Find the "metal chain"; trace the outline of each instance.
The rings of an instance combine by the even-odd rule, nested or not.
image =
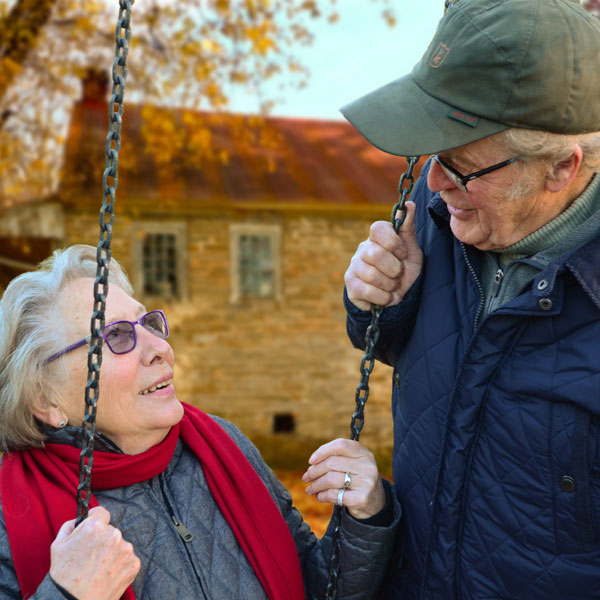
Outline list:
[[[379,320],[383,310],[382,306],[371,305],[371,322],[367,329],[365,337],[365,352],[360,364],[361,378],[360,382],[356,389],[355,400],[355,410],[352,416],[350,427],[351,434],[349,439],[358,441],[364,424],[364,408],[369,396],[369,379],[375,363],[374,352],[379,336]],[[393,206],[391,220],[397,234],[407,215],[406,202],[414,186],[413,170],[420,157],[407,157],[408,165],[407,171],[401,175],[399,186],[399,201]],[[329,576],[326,593],[326,600],[335,600],[337,593],[337,584],[339,573],[340,546],[339,537],[341,525],[342,507],[336,504],[332,518],[334,522],[334,530],[332,536],[332,551],[329,566]]]
[[[369,378],[374,366],[374,349],[379,337],[379,331],[378,324],[383,308],[373,305],[371,309],[371,323],[367,329],[365,338],[366,348],[360,365],[361,375],[361,380],[356,390],[355,400],[356,404],[355,410],[352,416],[350,428],[351,432],[350,439],[358,441],[364,422],[364,407],[369,395]],[[326,600],[335,600],[337,593],[337,584],[339,573],[339,567],[340,547],[339,536],[341,525],[342,507],[336,504],[332,518],[334,522],[334,530],[332,536],[332,549],[329,566],[329,576],[326,593]]]
[[[102,360],[102,333],[105,323],[105,304],[108,291],[108,268],[111,257],[111,246],[115,198],[118,181],[118,156],[121,146],[121,137],[122,117],[124,109],[123,100],[127,68],[127,57],[129,48],[131,8],[133,0],[119,0],[119,13],[116,28],[116,50],[112,70],[113,85],[109,106],[109,131],[106,141],[106,158],[103,179],[103,202],[100,212],[100,237],[97,249],[97,268],[94,286],[94,308],[91,320],[91,340],[88,355],[88,379],[85,391],[85,411],[82,426],[82,446],[79,465],[79,482],[77,490],[77,510],[76,527],[88,516],[93,460],[93,454],[99,384],[100,368]]]
[[[399,228],[405,221],[407,213],[406,202],[412,191],[415,181],[413,174],[414,168],[420,157],[417,156],[407,157],[408,166],[407,170],[400,178],[398,189],[399,193],[399,201],[393,206],[391,217],[391,221],[397,234],[399,233]],[[408,180],[408,183],[405,187],[405,185]]]

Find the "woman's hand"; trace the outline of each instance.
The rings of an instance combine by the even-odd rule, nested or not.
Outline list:
[[[109,524],[110,514],[105,508],[99,506],[89,510],[89,516],[75,529],[75,520],[68,521],[63,524],[51,546],[51,560],[50,575],[54,581],[80,600],[118,600],[135,578],[140,568],[140,560],[135,554],[132,544],[124,540],[120,530]]]
[[[418,243],[414,225],[415,203],[410,201],[406,203],[407,215],[397,235],[391,222],[377,221],[371,226],[369,239],[360,244],[345,274],[345,282],[348,298],[360,310],[369,310],[372,304],[380,306],[391,306],[399,304],[406,293],[419,276],[423,261],[423,255]]]
[[[382,482],[373,454],[358,442],[346,439],[336,439],[318,448],[309,459],[310,466],[302,478],[303,482],[311,484],[305,490],[308,494],[315,495],[320,502],[336,504],[340,489],[344,487],[346,472],[350,478],[350,483],[343,495],[342,503],[354,518],[365,519],[374,515],[384,508],[386,501],[385,491]]]

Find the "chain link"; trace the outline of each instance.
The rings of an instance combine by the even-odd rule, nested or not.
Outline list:
[[[413,170],[419,159],[419,157],[413,156],[407,158],[408,165],[407,170],[400,178],[398,189],[399,193],[399,199],[392,209],[391,221],[397,234],[399,233],[399,229],[406,219],[407,209],[405,204],[414,186],[415,180],[413,174]],[[404,185],[408,180],[408,185]]]
[[[121,146],[121,137],[122,117],[124,109],[123,100],[127,68],[127,58],[131,33],[130,25],[132,0],[119,0],[119,13],[116,28],[116,50],[112,70],[113,85],[109,106],[109,115],[110,123],[106,143],[106,158],[103,179],[103,202],[100,212],[100,237],[97,249],[97,268],[94,286],[94,308],[91,320],[91,340],[88,355],[88,379],[85,391],[85,411],[82,426],[82,448],[79,465],[79,482],[77,490],[77,510],[76,527],[88,516],[91,487],[91,477],[99,384],[100,368],[102,361],[102,333],[105,323],[105,306],[108,289],[108,269],[111,256],[111,245],[115,198],[118,181],[118,156]]]
[[[379,336],[379,320],[383,310],[382,306],[371,305],[371,322],[366,332],[365,339],[365,352],[360,364],[361,378],[360,382],[356,389],[355,400],[355,410],[352,416],[350,427],[350,439],[358,441],[364,424],[364,408],[369,396],[369,379],[375,363],[374,352]],[[420,157],[407,157],[408,165],[407,171],[401,175],[399,186],[399,200],[392,209],[391,221],[397,234],[407,215],[406,202],[414,186],[413,170]],[[334,528],[332,536],[332,548],[329,566],[329,575],[326,593],[326,600],[335,600],[337,593],[337,583],[339,575],[339,569],[340,547],[339,536],[341,525],[342,507],[336,504],[333,511]]]
[[[374,366],[374,349],[379,337],[379,331],[378,324],[383,308],[373,305],[371,309],[371,323],[367,329],[365,337],[366,349],[360,364],[361,380],[356,389],[355,400],[355,410],[352,416],[350,427],[351,434],[350,439],[358,441],[364,422],[364,408],[369,396],[369,378]],[[342,507],[336,504],[334,508],[334,529],[332,537],[332,549],[329,566],[329,576],[326,594],[326,600],[335,600],[337,592],[337,584],[339,573],[339,559],[340,551],[339,534],[341,525]]]

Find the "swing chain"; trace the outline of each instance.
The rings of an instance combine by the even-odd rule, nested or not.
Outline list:
[[[130,26],[132,0],[119,0],[119,13],[116,28],[116,50],[112,70],[113,85],[109,106],[110,124],[106,142],[106,158],[103,179],[103,202],[100,212],[100,238],[97,248],[97,268],[94,286],[94,308],[91,320],[91,338],[88,356],[88,378],[85,390],[85,411],[82,426],[82,446],[79,465],[79,483],[77,489],[77,510],[76,527],[88,516],[91,487],[91,475],[93,463],[93,454],[100,370],[102,359],[102,333],[105,323],[105,306],[108,289],[108,268],[111,257],[111,246],[115,196],[118,183],[118,156],[121,146],[121,134],[125,80],[127,75],[127,57],[131,33]]]
[[[383,310],[383,307],[372,305],[371,310],[371,322],[366,332],[365,339],[365,352],[360,363],[361,378],[360,382],[356,389],[355,398],[355,411],[352,416],[350,427],[351,434],[349,439],[358,441],[361,432],[364,425],[364,408],[369,396],[369,379],[375,363],[374,350],[379,337],[379,319]]]
[[[404,223],[407,213],[407,209],[405,204],[407,199],[410,195],[414,186],[415,180],[413,174],[414,167],[420,158],[417,156],[410,156],[412,157],[407,157],[408,167],[406,172],[402,174],[399,183],[398,190],[400,195],[398,201],[394,206],[392,210],[391,220],[396,233],[398,234],[400,226]],[[404,185],[408,180],[408,185]]]
[[[379,336],[379,321],[384,307],[371,305],[371,322],[365,334],[365,351],[360,365],[361,379],[356,389],[355,400],[355,411],[352,416],[350,427],[351,434],[350,439],[358,441],[362,429],[364,425],[364,408],[369,396],[369,379],[375,363],[374,352]],[[398,188],[400,196],[392,211],[392,223],[397,234],[407,215],[406,201],[413,189],[415,181],[413,171],[419,159],[418,156],[407,157],[408,166],[407,171],[401,176]],[[339,574],[339,562],[340,548],[339,537],[341,525],[342,507],[336,504],[333,511],[334,528],[332,538],[332,551],[329,566],[329,576],[326,594],[326,600],[335,600],[337,592],[337,582]]]
[[[372,305],[371,310],[371,322],[366,332],[365,339],[365,352],[360,364],[361,380],[356,390],[355,401],[356,406],[352,418],[350,428],[351,434],[350,439],[358,441],[364,424],[364,408],[369,396],[369,379],[375,363],[374,350],[379,337],[379,320],[384,307]],[[392,210],[392,223],[397,235],[400,227],[404,222],[407,214],[406,201],[412,191],[415,182],[413,170],[420,157],[407,157],[408,166],[406,172],[401,175],[398,188],[399,194],[399,200]]]
[[[364,407],[369,395],[369,378],[375,364],[374,349],[379,337],[378,322],[384,307],[372,305],[371,310],[371,323],[367,329],[365,337],[366,349],[360,364],[361,380],[356,389],[355,400],[356,406],[351,421],[350,428],[351,434],[350,439],[358,441],[364,422]],[[339,564],[340,548],[339,537],[341,525],[342,507],[336,504],[333,513],[334,527],[332,538],[332,551],[329,566],[329,576],[326,594],[326,600],[335,600],[337,592],[337,582],[339,574]]]

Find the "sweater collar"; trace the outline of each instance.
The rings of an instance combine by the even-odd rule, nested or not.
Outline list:
[[[510,246],[496,251],[505,257],[505,262],[524,257],[539,255],[541,263],[548,263],[553,259],[577,248],[594,238],[600,233],[600,177],[596,174],[590,183],[581,195],[574,200],[568,208],[547,224]]]
[[[598,269],[598,257],[600,253],[600,212],[596,211],[581,227],[591,226],[595,228],[594,232],[587,237],[587,241],[572,249],[564,250],[562,254],[552,256],[548,267],[554,272],[559,272],[564,265],[569,269],[592,300],[600,308],[600,273]],[[438,228],[449,227],[450,217],[446,204],[439,193],[433,193],[430,198],[427,207],[430,216]],[[590,195],[600,196],[600,173],[596,173],[592,182],[584,192],[587,207]],[[430,161],[423,169],[422,176],[426,178],[430,165]]]

